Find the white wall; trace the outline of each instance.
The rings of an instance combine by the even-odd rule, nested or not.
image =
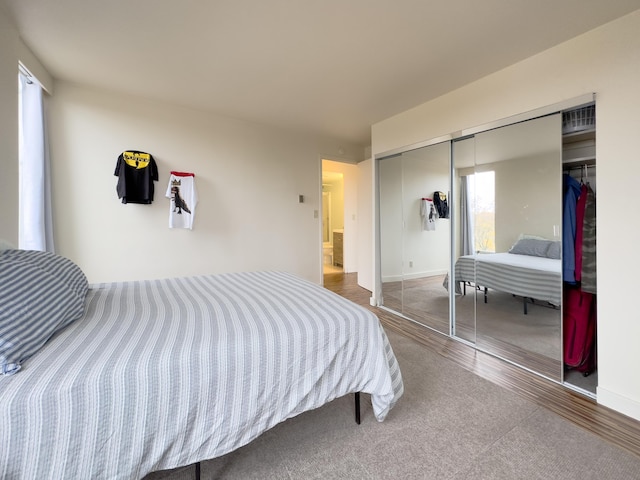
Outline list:
[[[402,185],[403,178],[401,164],[402,156],[380,160],[376,166],[379,177],[379,237],[378,242],[380,255],[378,265],[380,281],[384,282],[402,281],[403,261],[402,237],[403,227],[403,208]],[[381,294],[379,285],[374,295],[379,298]]]
[[[232,271],[275,269],[289,271],[317,283],[321,281],[321,252],[320,219],[313,214],[320,209],[320,161],[322,155],[333,155],[340,147],[353,162],[362,152],[349,146],[203,112],[59,82],[50,107],[55,234],[58,253],[71,258],[82,267],[91,282],[141,279]],[[154,156],[160,172],[152,205],[122,204],[117,197],[114,172],[117,156],[126,149],[144,150]],[[193,230],[168,229],[169,199],[164,197],[170,170],[194,171],[199,197]],[[298,203],[298,194],[304,195],[305,203]]]
[[[494,169],[495,175],[495,240],[496,252],[507,252],[522,234],[538,235],[548,239],[561,240],[559,236],[553,234],[559,231],[562,221],[562,174],[559,150],[557,155],[550,155],[526,158],[489,164],[482,167]]]
[[[357,230],[358,234],[357,245],[357,284],[373,293],[374,285],[372,282],[374,258],[373,253],[373,244],[372,240],[374,232],[374,195],[373,162],[370,157],[366,160],[358,163],[357,167],[358,171],[357,183],[358,187],[357,202]]]
[[[447,194],[449,189],[449,160],[450,152],[448,143],[440,143],[402,154],[402,204],[404,225],[401,249],[403,256],[403,279],[418,278],[444,274],[449,268],[448,252],[450,248],[450,220],[446,218],[440,218],[435,221],[435,231],[423,231],[422,220],[420,212],[421,198],[426,197],[430,199],[437,190]]]
[[[424,231],[421,213],[421,198],[432,197],[435,191],[443,191],[446,195],[449,190],[449,146],[446,142],[406,152],[401,155],[384,159],[378,165],[380,189],[380,234],[381,250],[380,263],[381,281],[385,283],[444,274],[449,270],[449,258],[441,253],[449,251],[450,220],[445,218],[436,219],[434,230]]]
[[[18,68],[17,45],[18,41],[17,34],[0,11],[0,64],[0,106],[0,144],[2,148],[0,180],[0,237],[18,246],[18,127],[17,123],[18,109],[18,91],[17,74]]]
[[[330,241],[333,242],[333,231],[344,229],[344,178],[338,178],[333,181],[331,187],[323,187],[323,191],[331,193],[331,210],[330,214],[332,231],[330,237]]]
[[[521,234],[534,234],[550,239],[559,233],[562,215],[562,133],[561,114],[556,114],[480,133],[475,136],[476,171],[488,170],[495,172],[495,246],[497,252],[505,252],[512,246]]]
[[[635,220],[637,180],[635,176],[623,174],[634,168],[640,158],[637,139],[640,124],[640,10],[464,87],[372,126],[373,155],[514,115],[592,92],[596,92],[597,115],[598,215],[597,235],[598,251],[598,402],[640,420],[640,376],[635,372],[640,363],[640,312],[635,296],[630,293],[640,269],[640,258],[637,254],[637,244],[640,228]]]

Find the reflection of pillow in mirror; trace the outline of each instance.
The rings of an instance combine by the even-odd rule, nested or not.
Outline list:
[[[516,254],[533,256],[546,257],[551,241],[529,238],[519,240],[509,251],[509,253]]]
[[[521,233],[517,240],[528,239],[547,240],[545,237],[540,236],[536,235],[527,234]]]
[[[561,257],[561,242],[559,241],[551,241],[549,244],[546,256],[549,258],[554,259],[560,259]]]

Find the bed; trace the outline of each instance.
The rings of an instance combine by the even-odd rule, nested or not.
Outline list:
[[[88,285],[80,269],[64,258],[48,254],[9,250],[0,253],[0,369],[0,478],[14,479],[141,478],[150,472],[194,464],[232,452],[280,422],[348,394],[362,392],[370,394],[373,415],[382,422],[403,392],[402,374],[384,331],[373,313],[325,289],[285,272],[250,272]],[[6,324],[26,313],[31,350],[6,346],[16,342]],[[54,324],[32,329],[34,321],[49,321]]]
[[[482,253],[459,257],[455,264],[455,280],[464,292],[467,284],[472,284],[483,291],[487,302],[488,288],[509,293],[523,298],[524,313],[527,314],[527,300],[538,300],[556,308],[561,304],[562,286],[562,265],[560,257],[560,247],[558,242],[534,239],[526,239],[517,242],[508,252],[498,253]]]

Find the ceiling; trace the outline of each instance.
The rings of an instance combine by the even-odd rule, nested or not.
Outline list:
[[[55,79],[141,96],[265,124],[321,134],[363,146],[369,145],[371,125],[640,8],[640,0],[331,0],[1,0],[25,42]]]

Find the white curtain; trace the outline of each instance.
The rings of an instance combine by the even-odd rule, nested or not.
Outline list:
[[[50,171],[48,145],[46,130],[44,94],[41,85],[37,82],[20,73],[19,78],[19,154],[20,160],[19,213],[19,248],[54,252],[50,183]]]
[[[474,232],[473,217],[473,213],[470,195],[469,194],[469,186],[470,176],[463,176],[461,179],[460,191],[461,219],[462,252],[462,255],[469,255],[474,253],[474,240],[473,236]]]

